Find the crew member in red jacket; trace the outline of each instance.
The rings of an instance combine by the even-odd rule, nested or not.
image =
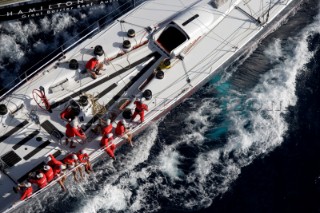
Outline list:
[[[85,171],[89,174],[93,171],[92,168],[91,164],[89,160],[89,155],[83,150],[79,150],[79,152],[77,154],[78,160],[79,162],[84,164]],[[81,177],[82,175],[82,169],[78,170],[81,172]]]
[[[101,75],[100,71],[103,67],[103,63],[99,63],[99,61],[97,57],[95,57],[91,58],[86,64],[86,68],[88,73],[89,72],[90,73],[93,79],[96,79],[97,78],[96,75]]]
[[[104,137],[105,135],[105,137],[110,133],[112,132],[113,128],[113,126],[110,119],[107,119],[106,124],[105,128],[104,126],[102,133]]]
[[[63,160],[63,164],[64,162],[68,167],[69,169],[73,169],[74,167],[78,165],[78,158],[76,154],[72,153],[68,154]],[[81,168],[74,170],[73,171],[74,179],[77,183],[78,181],[77,175],[76,171],[80,169],[81,170]],[[80,175],[82,176],[80,177],[83,177],[83,175],[81,175],[82,171],[79,171]]]
[[[62,120],[69,121],[70,118],[72,120],[74,117],[73,113],[72,108],[71,106],[68,106],[65,110],[60,113],[60,117]]]
[[[30,178],[29,181],[31,183],[33,183],[37,185],[40,189],[44,188],[48,184],[46,176],[41,172],[40,172],[36,175],[36,179]]]
[[[137,99],[134,103],[136,106],[134,113],[131,118],[131,121],[133,121],[138,114],[140,117],[140,121],[141,123],[144,122],[144,111],[148,111],[148,107],[145,103],[144,105],[141,100]]]
[[[33,191],[31,184],[32,183],[27,182],[23,185],[19,185],[18,188],[20,191],[21,187],[25,188],[23,192],[22,193],[21,197],[20,198],[21,201],[31,196]]]
[[[78,118],[76,118],[71,122],[73,123],[67,123],[66,128],[66,145],[68,145],[70,139],[71,143],[70,144],[70,148],[74,148],[77,147],[73,145],[74,143],[73,138],[77,136],[81,138],[81,139],[85,139],[86,137],[84,133],[82,131],[80,127],[78,127],[78,124],[76,120]]]
[[[48,157],[48,162],[47,164],[52,167],[54,177],[56,177],[59,173],[60,175],[61,169],[62,166],[66,167],[65,166],[62,162],[58,160],[51,154]]]
[[[121,120],[117,123],[117,125],[115,131],[116,136],[122,137],[126,136],[126,138],[131,146],[133,146],[132,141],[132,134],[128,133],[128,131],[126,127],[126,123],[124,119],[123,119]]]
[[[46,177],[48,183],[52,181],[54,177],[54,173],[52,167],[48,165],[44,165],[42,172],[43,172],[43,173]]]
[[[99,145],[106,147],[105,150],[108,155],[112,158],[114,159],[112,160],[116,160],[114,153],[114,152],[116,148],[116,146],[113,142],[112,144],[113,136],[113,135],[114,134],[110,133],[106,136],[108,137],[102,137],[101,142],[101,144]]]

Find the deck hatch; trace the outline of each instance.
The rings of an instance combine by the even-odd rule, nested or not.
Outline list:
[[[173,22],[162,32],[157,40],[157,43],[164,49],[169,53],[176,48],[185,42],[188,38],[184,32],[174,23]]]
[[[50,144],[51,143],[48,139],[47,141],[43,143],[39,146],[33,150],[24,157],[24,160],[28,160],[33,156],[39,152],[44,148]]]
[[[22,159],[13,151],[11,151],[7,153],[1,157],[1,159],[6,165],[4,166],[10,167],[14,166],[17,163]]]
[[[39,134],[39,130],[37,130],[33,132],[26,137],[24,138],[16,144],[13,146],[14,151],[15,150],[17,149],[26,143],[33,138],[38,134]]]
[[[59,140],[64,137],[64,134],[59,131],[50,121],[47,120],[45,121],[41,124],[41,127],[45,129],[49,134],[53,136],[57,139]]]
[[[5,134],[0,137],[0,143],[2,142],[12,135],[16,132],[20,130],[22,128],[27,124],[30,123],[26,120],[24,121],[23,122],[19,124],[15,127],[9,131]]]

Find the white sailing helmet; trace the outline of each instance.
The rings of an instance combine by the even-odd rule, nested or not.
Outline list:
[[[78,152],[81,154],[85,154],[86,152],[86,151],[82,149]]]
[[[51,167],[48,165],[44,165],[43,169],[44,171],[48,171]]]
[[[27,182],[23,185],[26,185],[24,186],[28,188],[31,187],[31,183],[29,182]]]
[[[60,170],[65,170],[66,168],[67,167],[63,164],[60,165]]]
[[[77,160],[78,160],[78,158],[76,154],[72,154],[72,159]]]
[[[114,134],[110,133],[106,136],[109,138],[113,137],[113,135]]]
[[[35,176],[39,179],[43,178],[43,174],[41,173],[39,173]]]

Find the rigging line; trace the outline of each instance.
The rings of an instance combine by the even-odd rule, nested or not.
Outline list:
[[[112,61],[113,60],[110,60],[106,62],[108,63],[113,67],[114,71],[117,71]],[[106,58],[108,58],[108,55],[105,53]],[[128,61],[128,57],[127,60],[129,63],[130,66],[132,64]],[[132,67],[131,66],[126,69],[128,70]],[[121,80],[124,82],[124,81],[120,75]],[[124,69],[124,66],[123,68],[120,64],[119,66]]]
[[[271,0],[269,2],[269,9],[268,10],[266,19],[265,23],[267,23],[269,19],[269,15],[271,8]]]
[[[210,52],[209,52],[207,56],[203,58],[200,62],[195,65],[192,69],[201,63],[206,60],[210,57],[211,57],[215,54],[218,54],[219,50],[217,49],[219,46],[213,50]],[[235,33],[237,32],[232,33],[227,39],[229,38],[233,38],[231,37],[234,36],[238,37],[240,35],[245,34],[246,31],[240,34]]]
[[[128,22],[124,20],[118,20],[120,19],[116,20],[120,23],[124,23],[134,26],[139,27],[145,29],[147,28],[144,26],[139,25],[129,22]]]
[[[176,57],[181,61],[183,68],[183,69],[185,73],[187,78],[186,79],[187,83],[192,87],[193,87],[191,83],[191,81],[184,62],[183,60],[183,56],[180,55]]]

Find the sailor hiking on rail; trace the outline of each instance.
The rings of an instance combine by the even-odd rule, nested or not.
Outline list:
[[[115,149],[116,149],[116,145],[113,142],[113,134],[111,133],[107,134],[109,135],[104,135],[101,140],[100,142],[100,146],[103,147],[105,147],[105,152],[114,160],[116,160],[114,153]]]
[[[47,186],[48,182],[46,176],[40,171],[38,171],[35,178],[32,177],[28,179],[30,183],[34,183],[35,184],[41,189]]]
[[[21,201],[24,200],[32,195],[33,190],[32,186],[30,182],[26,182],[25,184],[19,184],[17,188],[17,190],[20,190],[22,194],[21,195],[20,199]]]
[[[128,133],[128,131],[127,126],[128,126],[125,120],[123,119],[121,120],[117,123],[117,125],[115,131],[115,135],[121,137],[125,137],[131,146],[133,146],[132,141],[132,134]]]
[[[143,104],[141,99],[137,99],[134,103],[136,105],[134,113],[131,118],[131,121],[133,121],[138,114],[140,117],[140,122],[143,123],[144,121],[144,111],[148,111],[148,106],[145,104]]]

